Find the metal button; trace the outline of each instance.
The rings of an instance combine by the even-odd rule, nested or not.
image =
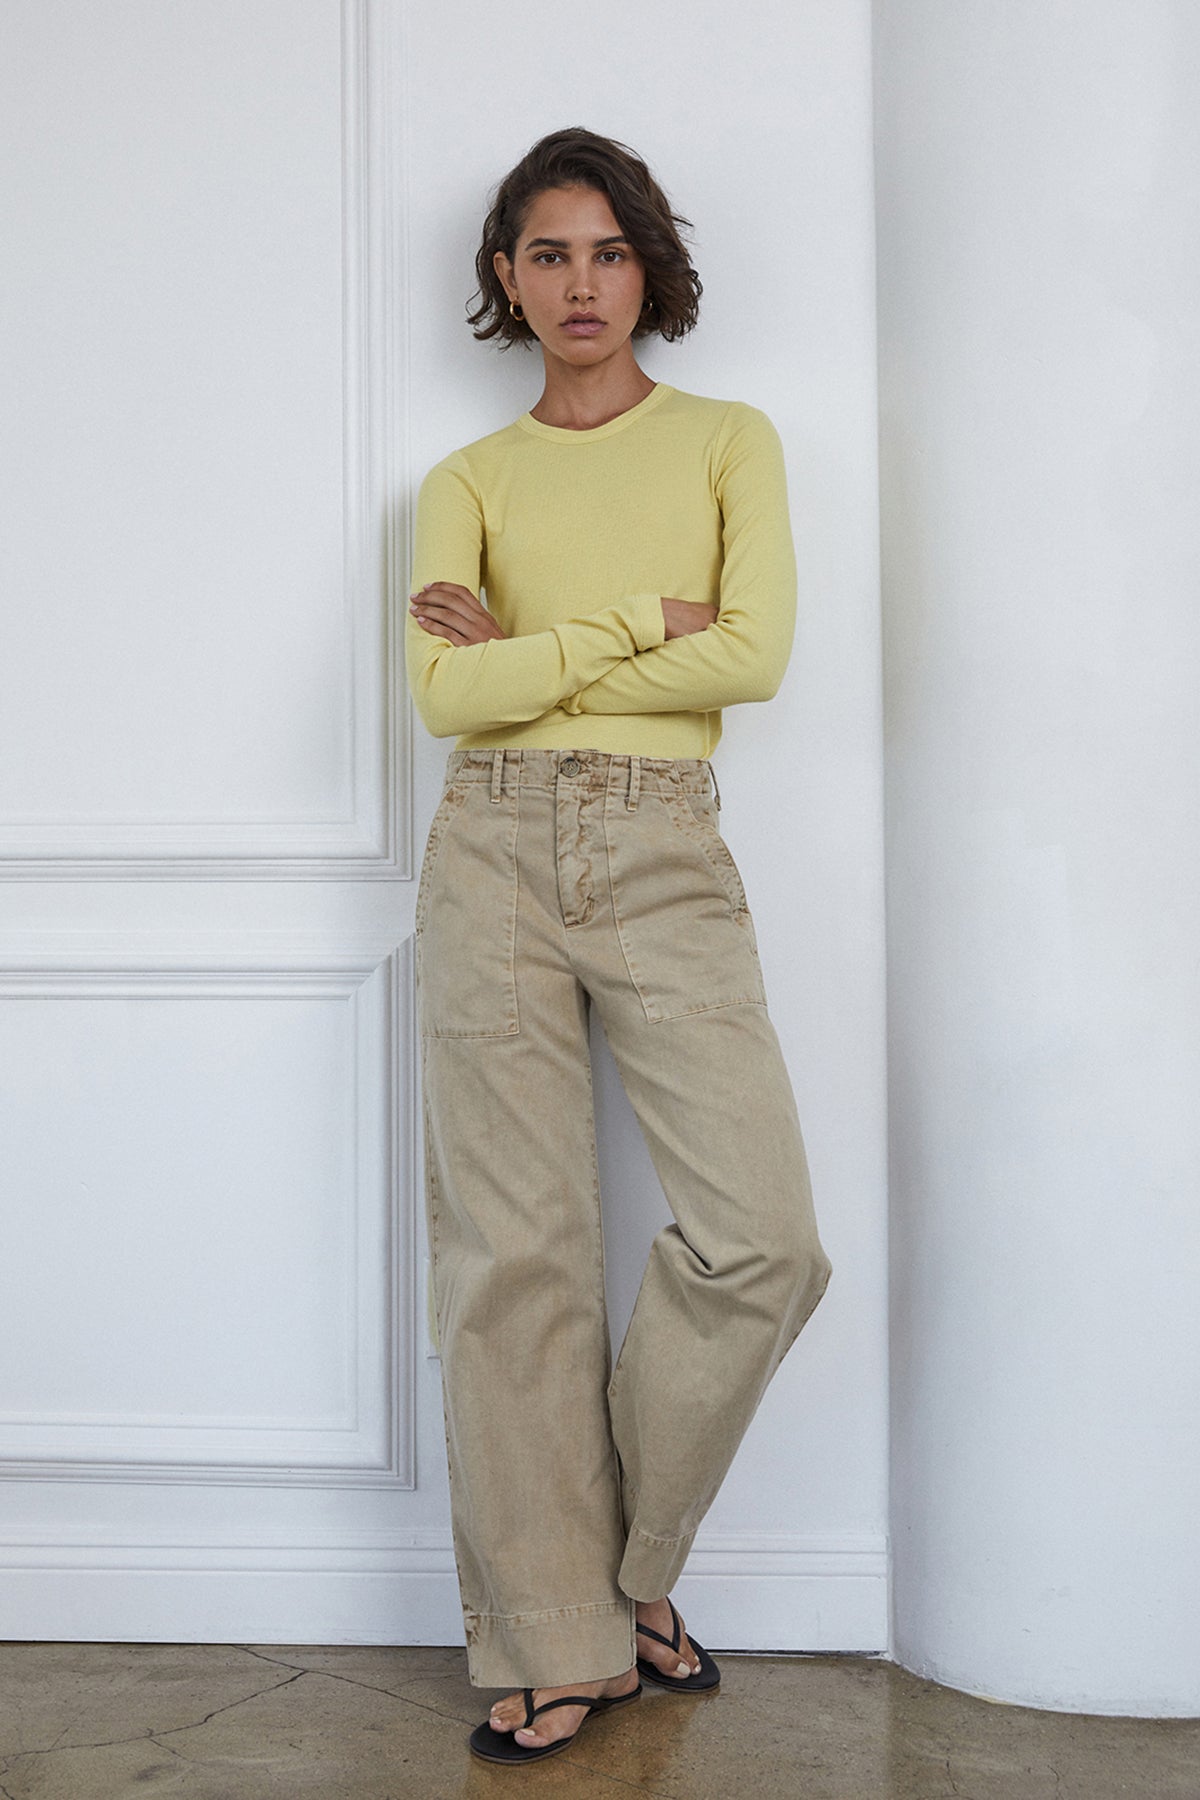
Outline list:
[[[580,760],[574,757],[567,757],[560,764],[561,772],[569,776],[574,776],[580,773],[583,766]]]

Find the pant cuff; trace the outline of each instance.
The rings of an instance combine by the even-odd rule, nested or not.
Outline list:
[[[618,1576],[619,1587],[634,1600],[649,1601],[657,1600],[669,1594],[683,1570],[695,1536],[694,1530],[680,1538],[668,1539],[651,1536],[633,1526],[629,1529],[625,1551]]]
[[[626,1671],[635,1663],[634,1608],[628,1600],[518,1615],[465,1613],[469,1679],[472,1685],[485,1688],[555,1686],[606,1679]]]

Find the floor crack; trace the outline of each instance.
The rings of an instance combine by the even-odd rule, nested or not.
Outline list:
[[[261,1689],[215,1708],[199,1720],[186,1723],[176,1727],[146,1729],[115,1740],[104,1740],[92,1743],[61,1743],[56,1741],[52,1746],[26,1749],[10,1753],[10,1761],[18,1761],[24,1757],[59,1754],[67,1751],[109,1748],[132,1743],[152,1741],[180,1732],[196,1729],[222,1713],[243,1705],[265,1693],[271,1693],[289,1685],[309,1671],[299,1670],[286,1680],[267,1684]],[[166,1750],[171,1746],[161,1745]]]
[[[411,1698],[404,1693],[362,1679],[326,1669],[309,1668],[300,1672],[325,1676],[331,1679],[360,1687],[367,1691],[375,1692],[443,1718],[451,1717],[460,1723],[468,1722],[456,1713],[448,1715],[418,1700]],[[243,1645],[238,1647],[269,1662],[278,1662],[278,1666],[289,1667],[295,1666],[266,1656]],[[448,1680],[452,1677],[427,1675],[406,1678],[405,1686],[421,1680]]]
[[[266,1693],[273,1693],[291,1684],[309,1672],[301,1669],[297,1671],[286,1680],[271,1684],[256,1692],[214,1709],[198,1721],[176,1727],[159,1730],[155,1735],[163,1737],[185,1731],[197,1729],[225,1711],[232,1710]]]
[[[245,1653],[264,1661],[274,1666],[289,1668],[301,1672],[305,1672],[300,1665],[294,1665],[279,1658],[271,1657],[244,1644],[234,1646]]]
[[[964,1790],[960,1788],[953,1774],[951,1766],[951,1757],[948,1753],[945,1759],[946,1774],[954,1794],[960,1800],[973,1800],[972,1796]]]

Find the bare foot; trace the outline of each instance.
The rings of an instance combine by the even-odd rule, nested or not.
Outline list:
[[[498,1732],[512,1731],[516,1742],[527,1748],[538,1748],[573,1734],[588,1715],[588,1709],[578,1706],[563,1706],[541,1715],[528,1729],[522,1725],[525,1714],[525,1695],[519,1692],[505,1697],[493,1705],[488,1719],[492,1729]],[[605,1680],[533,1689],[533,1705],[537,1707],[548,1701],[570,1694],[580,1694],[606,1699],[633,1692],[638,1683],[636,1667],[632,1667],[624,1673]]]
[[[683,1679],[699,1671],[700,1661],[685,1633],[682,1629],[678,1653],[650,1637],[639,1635],[638,1654],[654,1664],[663,1674]],[[638,1627],[645,1625],[670,1640],[673,1634],[674,1625],[668,1601],[665,1597],[652,1603],[636,1602],[636,1618]]]

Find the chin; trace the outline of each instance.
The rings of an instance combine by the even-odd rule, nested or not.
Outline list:
[[[572,364],[588,365],[607,360],[620,351],[628,340],[628,334],[612,338],[568,339],[559,347],[559,354]]]

